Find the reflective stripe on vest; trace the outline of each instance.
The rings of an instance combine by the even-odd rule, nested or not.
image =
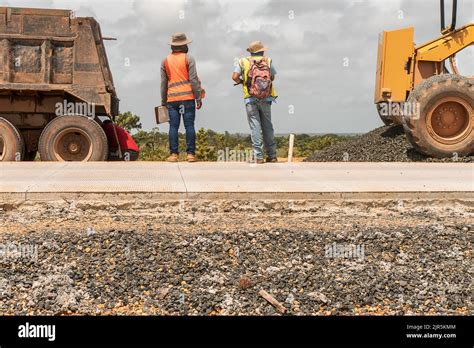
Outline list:
[[[239,64],[241,68],[242,71],[243,89],[244,98],[246,99],[251,97],[248,90],[247,82],[248,78],[248,74],[250,70],[251,63],[250,62],[251,59],[255,60],[259,60],[265,58],[267,61],[270,68],[271,66],[271,62],[272,62],[271,58],[262,56],[250,56],[252,57],[242,58],[239,60]],[[271,97],[275,98],[279,97],[278,96],[272,82]]]
[[[195,98],[189,78],[187,64],[187,57],[185,53],[171,53],[166,59],[164,63],[168,78],[168,94],[167,96],[168,102],[187,100],[194,100]]]

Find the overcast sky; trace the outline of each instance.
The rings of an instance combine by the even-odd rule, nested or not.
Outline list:
[[[381,125],[373,104],[377,44],[379,31],[415,26],[415,43],[421,43],[439,36],[439,0],[264,0],[258,1],[196,0],[0,0],[1,6],[60,8],[75,10],[77,16],[93,16],[99,21],[104,36],[116,37],[119,41],[106,41],[108,57],[121,104],[121,111],[131,111],[139,115],[146,130],[154,127],[153,107],[161,103],[159,91],[159,69],[161,60],[168,54],[170,34],[182,30],[194,41],[190,46],[190,54],[196,58],[198,73],[207,92],[203,108],[197,113],[196,126],[224,131],[248,133],[248,129],[241,88],[235,87],[230,79],[235,58],[246,55],[245,49],[251,41],[260,40],[270,47],[268,54],[274,61],[278,73],[275,85],[279,95],[278,102],[273,108],[274,125],[277,133],[345,133],[364,132]],[[474,75],[474,47],[470,47],[457,57],[461,72],[467,75]],[[473,21],[473,0],[459,0],[457,25],[463,25]]]

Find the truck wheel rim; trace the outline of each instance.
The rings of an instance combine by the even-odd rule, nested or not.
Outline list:
[[[53,144],[54,154],[57,160],[62,161],[86,161],[90,159],[92,155],[92,141],[88,134],[81,130],[74,128],[61,131],[55,138]]]
[[[2,161],[5,156],[6,151],[6,147],[5,147],[3,138],[4,137],[0,136],[0,161]]]
[[[426,121],[429,133],[438,141],[444,144],[455,144],[465,139],[469,134],[472,128],[471,119],[471,115],[472,111],[470,105],[463,99],[455,97],[448,97],[439,101],[431,108]]]

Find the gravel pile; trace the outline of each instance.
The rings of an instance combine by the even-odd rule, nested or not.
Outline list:
[[[355,162],[474,162],[474,156],[452,158],[436,159],[427,157],[419,153],[411,146],[404,133],[402,126],[383,126],[363,135],[358,136],[348,141],[338,143],[321,151],[317,151],[305,160],[309,162],[338,162],[342,161]]]
[[[136,202],[119,206],[102,202],[84,204],[66,203],[2,207],[0,213],[0,314],[73,314],[258,315],[276,315],[281,313],[258,293],[263,289],[283,305],[286,315],[423,314],[469,314],[472,307],[470,289],[472,277],[470,236],[473,232],[472,205],[468,202],[337,202],[333,203],[313,201],[211,202],[183,202],[142,204],[142,209],[135,209]]]

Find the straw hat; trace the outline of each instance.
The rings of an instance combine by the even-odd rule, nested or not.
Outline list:
[[[188,40],[185,34],[186,33],[179,32],[172,35],[172,37],[171,42],[168,43],[172,46],[181,46],[186,45],[192,42],[192,40]]]
[[[253,53],[257,53],[262,52],[268,50],[268,47],[265,47],[261,41],[255,41],[251,43],[247,49],[248,52]]]

